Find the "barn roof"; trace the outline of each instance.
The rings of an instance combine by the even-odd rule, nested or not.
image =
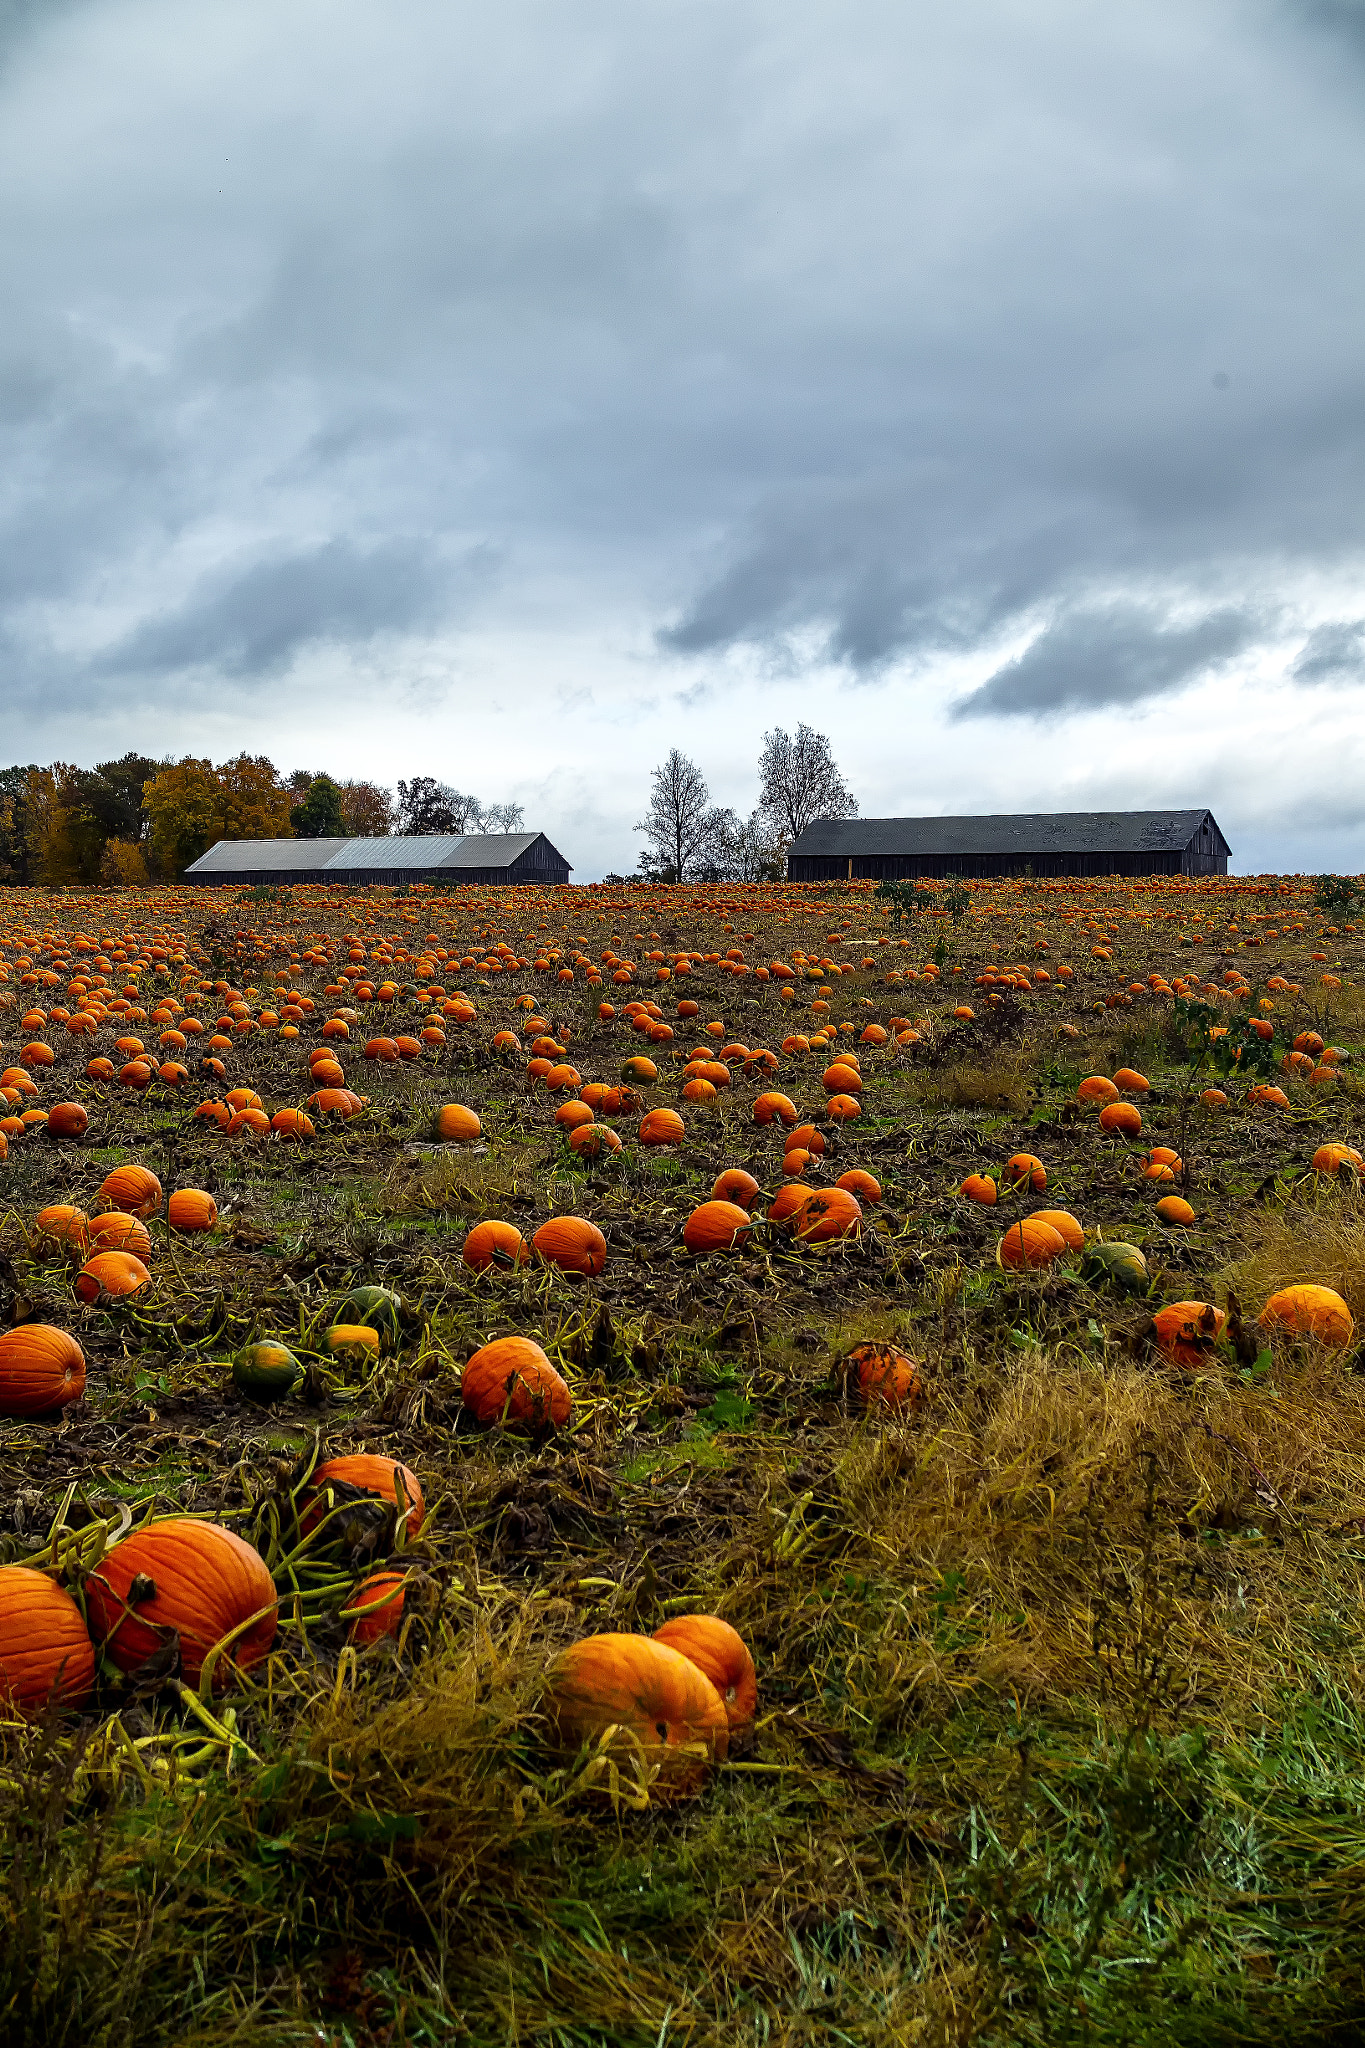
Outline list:
[[[557,865],[563,859],[541,833],[438,835],[397,835],[369,838],[281,838],[235,841],[221,840],[185,870],[187,875],[211,879],[213,875],[324,871],[331,876],[370,871],[455,872],[462,870],[508,868],[539,841],[549,848]]]
[[[794,857],[856,857],[868,855],[947,856],[989,853],[1027,855],[1049,853],[1143,853],[1184,849],[1207,820],[1216,835],[1221,853],[1231,851],[1208,809],[1192,809],[906,818],[817,819],[796,838],[788,852]]]

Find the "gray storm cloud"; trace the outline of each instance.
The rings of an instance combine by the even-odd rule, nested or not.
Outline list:
[[[1153,0],[1029,9],[991,0],[942,11],[879,0],[559,8],[547,0],[286,10],[254,0],[204,8],[189,39],[170,0],[100,0],[49,9],[11,3],[0,28],[0,638],[12,700],[55,722],[104,676],[178,687],[177,703],[261,715],[261,683],[290,671],[305,690],[319,648],[406,664],[410,648],[511,645],[523,628],[639,649],[631,705],[658,706],[740,657],[873,689],[894,675],[906,707],[944,726],[1151,702],[1218,668],[1250,670],[1277,636],[1303,637],[1365,555],[1365,272],[1354,259],[1365,187],[1361,22],[1340,0],[1262,7]],[[1359,673],[1349,627],[1317,629],[1295,678],[1349,685]],[[964,698],[935,679],[945,659],[988,679]],[[1040,618],[1050,622],[1012,663],[989,667]]]

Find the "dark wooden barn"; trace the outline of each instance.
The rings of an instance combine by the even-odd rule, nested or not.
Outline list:
[[[1227,874],[1230,848],[1209,810],[1183,810],[910,818],[816,820],[795,839],[788,854],[788,878],[793,881],[961,876],[965,878],[1180,874],[1192,876]]]
[[[185,871],[185,881],[203,885],[340,883],[345,886],[396,885],[417,881],[446,885],[547,885],[567,883],[572,868],[542,833],[396,836],[379,838],[299,838],[218,842]]]

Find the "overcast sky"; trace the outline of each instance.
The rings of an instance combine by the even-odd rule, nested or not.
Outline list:
[[[866,815],[1210,803],[1234,847],[1234,869],[1365,867],[1365,10],[1357,0],[953,0],[581,0],[201,0],[0,0],[0,642],[9,760],[250,751],[346,776],[433,773],[487,799],[516,797],[586,879],[634,865],[650,767],[675,743],[700,762],[716,800],[749,809],[762,731],[806,719],[827,734]]]

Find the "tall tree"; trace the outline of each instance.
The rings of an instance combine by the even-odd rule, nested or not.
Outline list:
[[[364,780],[344,782],[340,787],[342,831],[349,836],[368,837],[382,837],[392,835],[398,828],[397,814],[391,792],[380,786]]]
[[[164,874],[178,875],[221,837],[234,840],[292,836],[289,793],[268,758],[243,754],[215,768],[212,762],[191,757],[164,768],[146,784],[144,803],[151,822],[151,846],[158,866]]]
[[[828,738],[801,722],[794,738],[781,728],[765,734],[759,760],[760,797],[758,806],[774,829],[790,841],[818,817],[857,817],[859,808],[833,759]]]
[[[345,832],[341,791],[328,775],[323,774],[314,778],[301,802],[291,806],[289,814],[294,831],[301,837],[314,839],[343,836]]]
[[[16,765],[0,770],[0,881],[11,883],[26,883],[32,878],[34,861],[29,804],[30,779],[40,773],[35,763],[27,766]]]
[[[661,877],[684,882],[706,843],[709,790],[704,776],[695,763],[675,748],[652,773],[650,801],[646,816],[633,829],[646,835],[648,847]]]
[[[431,776],[418,776],[409,781],[398,780],[398,833],[405,835],[446,835],[462,832],[464,828],[450,799],[457,794]]]

